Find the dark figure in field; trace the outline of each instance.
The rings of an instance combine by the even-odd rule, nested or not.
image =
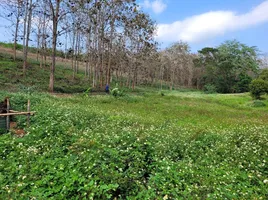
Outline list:
[[[105,91],[108,95],[109,93],[109,85],[107,84],[105,88]]]

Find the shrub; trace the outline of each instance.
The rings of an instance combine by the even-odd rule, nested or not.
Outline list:
[[[114,88],[113,90],[112,88],[111,94],[115,97],[119,97],[124,96],[124,91],[122,90],[117,89],[119,88]]]
[[[251,103],[253,104],[250,104],[250,106],[255,107],[264,107],[267,105],[265,103],[259,100],[255,100]]]
[[[252,81],[250,85],[250,90],[251,96],[255,99],[260,99],[260,96],[263,94],[268,93],[268,81],[267,81],[260,79],[256,79]]]
[[[165,93],[162,91],[160,91],[160,95],[163,96],[165,96]]]
[[[216,93],[217,89],[215,85],[210,84],[206,84],[204,87],[204,89],[203,89],[206,94],[209,94]]]

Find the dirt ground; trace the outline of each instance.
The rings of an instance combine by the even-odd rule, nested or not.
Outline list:
[[[68,59],[65,59],[60,57],[56,57],[56,65],[64,66],[64,67],[68,68],[72,68],[72,61]],[[11,48],[7,48],[0,46],[0,52],[3,53],[7,53],[11,55],[13,55],[13,50]],[[28,59],[37,60],[37,54],[31,53],[29,51],[28,55]],[[85,68],[85,64],[83,62],[79,62],[79,68],[80,70],[84,70]],[[23,53],[24,52],[16,50],[17,57],[21,58],[23,57]],[[47,56],[47,63],[50,64],[51,62],[51,57],[49,56]],[[40,59],[40,56],[39,57]]]

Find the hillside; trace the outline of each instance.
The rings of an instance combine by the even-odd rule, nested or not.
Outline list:
[[[28,68],[26,72],[26,77],[23,76],[22,68],[23,64],[22,60],[19,55],[18,60],[14,61],[11,52],[12,52],[10,48],[0,47],[0,89],[4,90],[15,91],[24,90],[28,90],[47,91],[48,89],[50,68],[48,64],[44,68],[40,68],[40,63],[34,59],[34,55],[29,59],[29,63]],[[65,67],[59,63],[59,65],[57,65],[55,73],[55,92],[68,93],[76,93],[85,91],[90,85],[88,80],[85,79],[84,75],[80,70],[73,78],[73,72],[69,66]]]
[[[251,99],[248,94],[232,95],[206,95],[199,92],[165,92],[164,96],[157,93],[145,93],[137,95],[127,95],[116,98],[108,95],[98,96],[90,96],[76,95],[62,98],[40,93],[13,93],[0,91],[0,100],[9,95],[14,109],[19,110],[25,109],[25,102],[30,98],[32,103],[32,110],[36,110],[36,115],[31,118],[31,126],[25,129],[27,133],[23,138],[18,138],[11,133],[0,136],[0,187],[0,199],[31,198],[38,199],[185,199],[265,199],[267,194],[267,166],[268,111],[267,107],[252,107]],[[25,118],[18,118],[19,127],[25,127]],[[268,104],[267,96],[264,102]]]
[[[119,96],[108,95],[68,94],[56,95],[46,93],[49,79],[49,65],[41,69],[38,62],[31,60],[25,78],[22,73],[22,60],[18,59],[14,63],[10,54],[1,52],[0,57],[0,101],[9,95],[13,110],[25,110],[27,99],[31,99],[31,110],[36,111],[35,116],[31,117],[31,126],[26,128],[26,121],[24,116],[14,118],[19,128],[27,133],[21,138],[13,131],[0,135],[0,199],[188,199],[266,199],[267,193],[268,175],[267,171],[268,117],[268,95],[262,95],[262,101],[252,101],[249,93],[233,94],[205,94],[200,91],[175,90],[171,91],[142,88],[136,93],[121,92]],[[74,79],[72,69],[57,66],[56,72],[55,91],[65,93],[77,93],[85,91],[90,85],[82,73],[76,74]]]

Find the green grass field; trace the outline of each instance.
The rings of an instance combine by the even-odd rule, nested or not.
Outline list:
[[[0,99],[10,95],[13,108],[17,110],[25,110],[25,104],[28,98],[32,101],[32,110],[36,110],[36,114],[31,120],[31,127],[25,128],[27,135],[22,138],[18,138],[11,133],[0,136],[0,199],[7,199],[267,199],[268,177],[267,159],[268,155],[268,96],[263,96],[266,107],[254,107],[249,94],[228,95],[214,94],[207,95],[200,92],[172,92],[164,91],[164,97],[157,92],[142,92],[117,98],[108,95],[98,96],[77,95],[64,97],[58,96],[52,96],[42,93],[13,93],[1,91]],[[20,127],[25,127],[25,119],[21,117],[16,119]]]
[[[11,132],[0,135],[0,199],[143,199],[268,199],[268,170],[267,166],[268,150],[268,96],[262,96],[262,101],[253,101],[248,93],[231,95],[213,94],[205,94],[200,91],[190,91],[182,89],[175,91],[158,91],[153,88],[140,87],[133,93],[127,93],[123,96],[118,98],[108,95],[89,95],[84,93],[91,84],[84,78],[83,73],[76,74],[73,80],[72,70],[57,65],[55,77],[55,91],[65,93],[83,93],[73,95],[67,94],[50,95],[46,93],[49,79],[49,66],[40,69],[38,61],[31,60],[25,78],[22,72],[22,60],[18,59],[14,62],[11,55],[1,52],[0,57],[0,100],[7,96],[11,97],[11,105],[14,110],[25,111],[27,99],[31,99],[31,110],[36,111],[36,115],[31,118],[31,126],[26,128],[26,120],[24,116],[16,117],[19,129],[25,129],[27,134],[21,138]]]

